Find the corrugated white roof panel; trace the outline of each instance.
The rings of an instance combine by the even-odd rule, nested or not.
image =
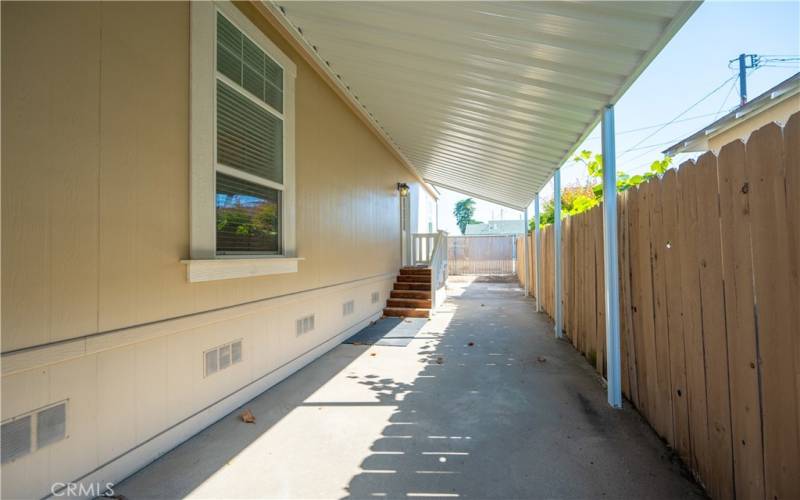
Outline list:
[[[268,4],[297,39],[323,63],[331,76],[344,87],[368,118],[428,182],[521,209],[529,205],[535,195],[597,123],[603,106],[614,103],[700,4],[690,2],[291,2]]]

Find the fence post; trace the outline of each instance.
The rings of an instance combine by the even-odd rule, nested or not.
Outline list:
[[[606,331],[607,377],[607,397],[609,405],[615,408],[622,408],[621,383],[621,362],[620,341],[618,248],[616,166],[615,145],[614,108],[611,104],[604,108],[602,119],[603,192],[604,266],[604,275]]]
[[[541,297],[541,273],[542,269],[541,262],[541,244],[540,221],[540,199],[539,194],[537,191],[534,202],[534,221],[535,251],[535,258],[534,263],[536,270],[535,290],[536,304],[536,312],[542,312]]]
[[[525,208],[524,213],[524,228],[523,232],[524,246],[524,262],[525,284],[525,296],[530,296],[530,275],[529,252],[529,243],[527,235],[528,233],[528,208]]]
[[[562,287],[562,267],[561,244],[561,190],[560,169],[557,169],[554,174],[554,258],[555,270],[554,274],[555,278],[554,295],[555,336],[560,339],[563,335],[563,324],[562,320],[563,314],[561,301]]]

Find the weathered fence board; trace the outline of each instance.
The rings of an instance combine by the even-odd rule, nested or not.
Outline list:
[[[793,337],[794,353],[795,388],[796,394],[800,394],[800,307],[796,306],[800,293],[800,114],[795,114],[788,122],[784,128],[785,179],[786,183],[787,217],[787,222],[789,237],[789,248],[791,289],[790,296],[795,304],[789,312],[794,313],[792,329],[795,333]],[[795,413],[798,431],[800,429],[800,396],[796,400]],[[792,465],[798,467],[799,456]]]
[[[678,172],[679,190],[680,194],[679,211],[682,227],[682,245],[680,249],[682,302],[684,345],[686,360],[687,400],[691,441],[690,466],[703,478],[707,478],[709,462],[707,456],[707,416],[705,371],[703,361],[702,318],[701,320],[699,274],[697,269],[699,234],[697,228],[696,186],[697,168],[693,163],[682,165]]]
[[[636,279],[633,283],[634,288],[638,291],[634,313],[639,316],[639,325],[641,325],[644,369],[642,374],[646,388],[647,414],[653,425],[659,434],[664,434],[664,419],[659,407],[663,405],[658,399],[658,374],[656,358],[655,335],[653,304],[652,266],[650,251],[651,232],[650,219],[652,208],[651,191],[654,185],[649,183],[639,187],[638,192],[640,200],[637,223],[638,227],[636,253],[638,267],[633,270],[632,274]]]
[[[663,192],[660,185],[653,183],[650,190],[651,202],[651,224],[650,247],[652,271],[653,299],[653,319],[655,352],[655,358],[657,369],[656,377],[658,394],[657,398],[659,414],[662,418],[662,435],[669,442],[674,442],[674,432],[672,410],[669,339],[668,334],[665,263],[664,252],[666,245],[666,240],[663,216]]]
[[[763,437],[765,466],[765,493],[768,498],[800,498],[800,481],[797,476],[800,469],[800,453],[798,440],[797,407],[798,388],[791,382],[796,381],[794,347],[798,332],[792,328],[792,309],[798,307],[797,296],[792,300],[790,283],[789,244],[786,203],[782,132],[778,126],[771,124],[753,133],[746,149],[746,162],[750,177],[749,185],[750,197],[752,246],[757,317],[758,342],[761,361]]]
[[[708,418],[708,447],[710,454],[710,474],[709,489],[714,498],[732,498],[732,459],[730,437],[730,423],[727,352],[727,342],[725,326],[725,307],[723,293],[720,239],[720,223],[717,194],[717,158],[711,153],[706,153],[697,161],[697,185],[703,188],[697,190],[698,234],[699,241],[698,250],[701,293],[700,298],[704,347],[704,362],[706,373],[706,390]]]
[[[726,320],[728,339],[728,350],[735,488],[737,498],[764,498],[763,471],[763,451],[761,439],[761,409],[759,397],[757,361],[757,337],[753,306],[753,274],[750,246],[750,233],[751,219],[749,205],[749,187],[745,164],[745,144],[739,141],[723,146],[719,156],[720,203],[723,259],[723,278],[725,290]]]
[[[662,179],[662,201],[663,210],[662,217],[664,234],[660,245],[664,263],[664,282],[666,294],[667,324],[667,331],[669,347],[669,368],[671,384],[673,439],[673,446],[684,462],[689,463],[691,447],[690,442],[688,403],[686,395],[687,391],[684,338],[682,318],[681,265],[679,250],[681,244],[680,231],[681,225],[678,208],[679,202],[678,194],[677,175],[674,170],[669,170]]]
[[[753,133],[745,145],[740,140],[723,147],[718,156],[709,153],[618,196],[620,286],[620,326],[623,393],[677,452],[715,498],[764,499],[800,498],[800,293],[800,114],[795,114],[783,129],[773,123]],[[600,374],[606,371],[602,223],[600,207],[562,221],[563,296],[554,298],[554,255],[552,227],[542,229],[542,285],[543,310],[552,317],[556,299],[563,302],[566,334],[573,346],[585,356]],[[529,275],[520,277],[535,282],[535,264]]]

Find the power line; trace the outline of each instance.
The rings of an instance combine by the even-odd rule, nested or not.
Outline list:
[[[658,127],[655,131],[645,137],[631,147],[627,149],[618,156],[619,158],[633,151],[646,150],[641,154],[634,157],[630,162],[643,157],[651,152],[656,148],[669,144],[674,144],[680,137],[675,138],[669,141],[642,146],[643,143],[660,132],[671,124],[684,122],[714,115],[715,120],[726,104],[736,84],[736,80],[740,75],[734,74],[723,82],[717,87],[669,121],[664,123],[651,125],[617,132],[616,135],[628,134]],[[750,75],[758,69],[764,67],[791,68],[795,66],[788,63],[800,62],[800,56],[794,55],[760,55],[755,57],[754,65],[746,76]],[[728,91],[717,112],[694,116],[681,119],[681,117],[724,87],[728,82],[732,82]],[[597,135],[586,139],[587,141],[601,139]],[[634,169],[640,168],[647,165],[640,165]]]
[[[674,144],[680,137],[673,140],[666,141],[647,145],[636,148],[632,148],[628,151],[634,151],[650,149],[658,147],[669,144]]]
[[[732,83],[726,96],[722,102],[718,110],[714,115],[714,116],[715,121],[717,117],[727,102],[732,92],[736,85],[735,79]]]
[[[733,80],[737,78],[738,75],[733,75],[727,79],[718,86],[676,116],[671,120],[667,122],[653,132],[642,139],[631,147],[626,150],[617,157],[620,158],[629,152],[641,145],[646,141],[677,120],[718,91]]]
[[[665,145],[670,145],[681,139],[682,136],[680,136],[665,142],[657,144],[653,144],[647,147],[638,148],[638,150],[646,149],[647,150],[629,160],[631,163],[653,152],[654,148],[659,148]],[[632,151],[637,150],[632,148],[627,151]]]
[[[646,151],[630,160],[632,162],[639,158],[645,156],[655,148],[669,144],[673,144],[682,137],[677,137],[674,139],[663,143],[653,144],[649,146],[637,147],[637,145],[625,151],[625,152],[641,150],[650,148],[650,150]],[[721,104],[719,110],[714,115],[715,118],[723,108],[730,96],[734,87],[736,86],[736,80],[734,79],[725,98]],[[759,65],[752,68],[747,74],[749,77],[763,65]],[[671,123],[679,122],[676,120]],[[735,78],[738,75],[734,75]]]
[[[621,135],[647,130],[661,126],[667,123],[658,123],[651,125],[645,126],[633,129],[623,130],[625,131],[616,132],[616,136]],[[671,123],[679,123],[683,122],[690,121],[715,115],[715,113],[707,113],[705,114],[697,115],[690,117],[684,118],[679,120],[675,120]],[[598,140],[602,138],[599,136],[593,136],[586,139],[587,141],[592,140]]]

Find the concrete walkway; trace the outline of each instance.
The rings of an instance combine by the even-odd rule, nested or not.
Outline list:
[[[565,342],[554,340],[548,317],[537,313],[515,284],[474,282],[463,279],[449,282],[451,298],[408,346],[342,345],[246,405],[257,418],[255,425],[240,422],[236,411],[117,486],[115,490],[129,499],[194,497],[215,498],[572,498],[698,498],[704,495],[634,410],[612,411],[605,402],[605,390],[587,362]]]

